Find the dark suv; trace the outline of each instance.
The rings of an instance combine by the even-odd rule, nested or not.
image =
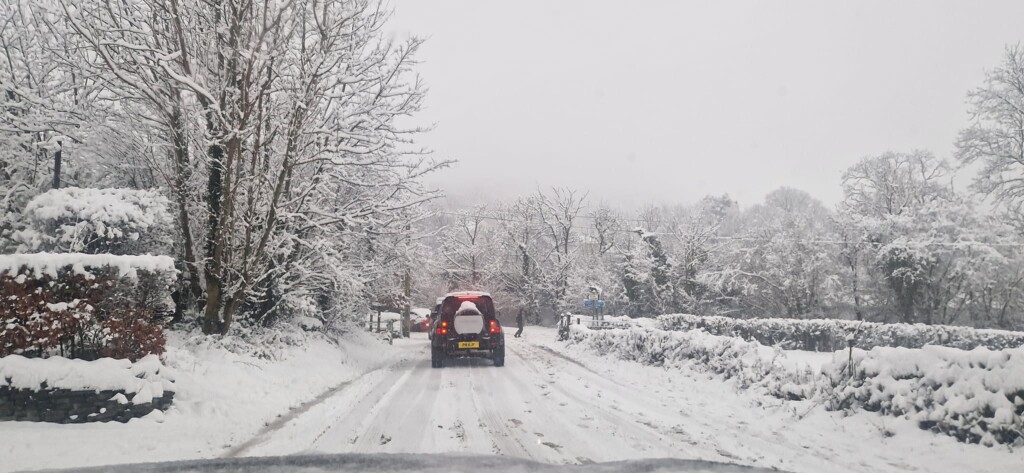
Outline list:
[[[471,291],[449,293],[443,300],[436,319],[433,324],[431,344],[432,367],[441,368],[445,359],[461,357],[484,357],[492,359],[495,366],[500,367],[504,365],[505,350],[504,335],[496,315],[492,298],[488,293]]]

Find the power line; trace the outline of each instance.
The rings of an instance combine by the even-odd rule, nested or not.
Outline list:
[[[830,245],[843,245],[852,243],[848,241],[821,239],[797,239],[732,236],[713,235],[705,237],[709,240],[748,242],[785,242]],[[940,246],[949,247],[983,245],[991,247],[1024,248],[1024,243],[990,243],[974,241],[958,241],[954,242],[936,241],[903,240],[907,243],[915,243],[925,246]],[[448,211],[438,211],[437,214],[485,220],[489,220],[527,224],[536,222],[532,220],[517,219],[490,215],[461,213]],[[645,232],[645,234],[663,236],[678,236],[683,237],[690,236],[689,234],[672,232]],[[615,220],[643,223],[665,223],[665,221],[621,218]],[[637,234],[638,230],[611,229],[607,232],[622,234]],[[600,218],[593,215],[579,215],[573,218],[594,219]]]

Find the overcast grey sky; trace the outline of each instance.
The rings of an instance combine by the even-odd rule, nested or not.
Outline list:
[[[891,150],[927,149],[951,159],[956,132],[967,123],[965,93],[980,84],[985,70],[999,63],[1004,45],[1024,40],[1024,1],[735,2],[729,1],[449,1],[391,0],[396,12],[390,26],[398,39],[411,34],[429,38],[421,52],[419,70],[430,89],[426,109],[418,120],[438,126],[420,141],[440,156],[461,161],[428,181],[455,196],[512,196],[553,185],[588,189],[594,199],[629,206],[651,203],[693,202],[704,195],[728,193],[744,206],[759,202],[767,192],[784,185],[804,189],[831,205],[841,199],[840,174],[860,157]]]

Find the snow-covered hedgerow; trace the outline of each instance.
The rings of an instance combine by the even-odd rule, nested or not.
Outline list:
[[[734,380],[742,387],[761,386],[774,396],[791,399],[804,399],[811,396],[815,383],[811,380],[817,375],[800,364],[787,359],[785,350],[731,337],[712,335],[702,331],[669,331],[637,326],[624,329],[612,329],[592,330],[582,325],[573,325],[569,342],[582,345],[603,355],[611,354],[622,359],[657,366],[682,366]]]
[[[889,347],[920,348],[926,345],[938,345],[968,350],[977,347],[996,349],[1024,347],[1024,333],[999,330],[952,326],[915,324],[889,324],[830,319],[785,319],[775,318],[753,319],[737,319],[719,316],[700,316],[684,314],[661,315],[658,319],[658,328],[669,331],[704,330],[711,334],[755,340],[764,345],[780,346],[781,348],[824,352],[830,352],[847,348],[847,336],[853,333],[855,346],[860,348]]]
[[[138,254],[143,253],[166,254],[170,251],[173,221],[168,211],[168,200],[156,191],[148,190],[108,188],[99,189],[70,187],[51,190],[35,197],[29,202],[23,212],[26,228],[13,235],[20,252],[48,251],[82,253]]]
[[[857,407],[899,416],[904,415],[919,422],[922,427],[954,436],[964,442],[989,444],[1011,444],[1024,442],[1024,348],[997,350],[978,348],[968,351],[945,347],[927,346],[920,349],[878,347],[867,351],[854,349],[852,356],[852,369],[848,358],[837,357],[835,361],[821,368],[835,386],[831,391],[833,408]]]
[[[0,343],[0,355],[17,354],[34,357],[58,355],[74,358],[94,359],[102,356],[135,359],[163,351],[164,335],[157,319],[172,309],[169,290],[176,274],[171,257],[143,255],[138,256],[31,253],[0,256]]]
[[[792,400],[816,399],[832,409],[876,411],[917,421],[922,428],[949,434],[962,441],[974,443],[1019,445],[1024,441],[1024,348],[997,350],[978,348],[970,351],[944,347],[916,349],[879,347],[868,350],[854,349],[852,370],[847,350],[834,354],[829,362],[814,368],[791,360],[785,350],[738,338],[712,335],[700,330],[671,331],[635,326],[625,329],[590,330],[584,326],[573,326],[569,342],[599,353],[654,366],[684,367],[734,380],[741,388],[758,387],[775,397]]]

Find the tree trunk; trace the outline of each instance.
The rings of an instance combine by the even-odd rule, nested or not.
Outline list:
[[[54,169],[52,185],[52,189],[59,189],[61,184],[61,177],[62,155],[62,140],[57,140],[58,147],[55,153],[54,160]]]
[[[215,277],[211,277],[209,271],[206,278],[207,286],[207,297],[203,320],[202,329],[204,334],[208,334],[220,333],[222,324],[219,317],[220,313],[221,299],[221,289],[219,281]]]
[[[221,331],[220,309],[222,304],[222,292],[221,267],[222,249],[219,243],[222,204],[223,182],[224,148],[219,144],[213,144],[209,146],[210,166],[207,188],[208,228],[205,247],[206,262],[205,267],[205,277],[207,298],[204,316],[203,329],[204,333],[211,334]]]
[[[188,203],[187,183],[191,174],[191,164],[180,110],[176,107],[171,117],[173,153],[175,171],[174,182],[174,191],[175,199],[178,209],[178,222],[182,233],[183,243],[184,262],[187,268],[189,288],[194,301],[198,302],[203,299],[203,289],[200,282],[200,273],[195,254],[195,242],[191,229],[191,224]]]

